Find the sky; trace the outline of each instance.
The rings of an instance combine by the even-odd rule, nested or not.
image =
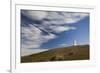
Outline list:
[[[40,52],[49,50],[54,48],[63,47],[71,46],[73,45],[73,41],[76,40],[78,45],[82,45],[89,44],[89,13],[76,12],[72,12],[56,11],[42,11],[26,10],[21,10],[21,56],[29,55],[32,54]]]

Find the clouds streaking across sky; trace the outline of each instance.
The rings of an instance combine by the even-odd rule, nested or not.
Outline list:
[[[58,11],[60,12],[54,11],[42,11],[26,10],[21,10],[21,51],[22,49],[21,54],[21,56],[27,55],[39,52],[48,50],[53,48],[65,46],[67,45],[68,46],[72,45],[73,41],[73,40],[77,40],[78,42],[78,44],[89,44],[89,14],[87,13],[71,12],[62,12]]]

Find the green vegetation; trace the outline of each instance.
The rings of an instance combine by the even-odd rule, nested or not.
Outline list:
[[[21,57],[21,63],[34,62],[40,62],[55,61],[60,61],[75,60],[89,60],[89,45],[79,45],[77,46],[73,46],[61,48],[57,48],[49,50],[49,51],[42,52],[35,54],[34,54],[27,56]]]

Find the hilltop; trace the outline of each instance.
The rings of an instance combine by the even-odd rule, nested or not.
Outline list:
[[[75,60],[89,60],[89,45],[79,45],[75,46],[72,46],[60,48],[56,48],[46,51],[35,54],[34,54],[27,56],[21,57],[21,61],[22,63],[31,62],[40,62],[55,61],[60,61]]]

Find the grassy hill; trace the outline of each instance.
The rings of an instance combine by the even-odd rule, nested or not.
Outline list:
[[[49,50],[44,52],[39,52],[41,53],[34,54],[27,56],[21,57],[21,63],[32,62],[39,62],[54,61],[60,61],[75,60],[88,60],[89,58],[89,45],[80,45],[76,46],[73,46],[61,48],[57,48]]]

